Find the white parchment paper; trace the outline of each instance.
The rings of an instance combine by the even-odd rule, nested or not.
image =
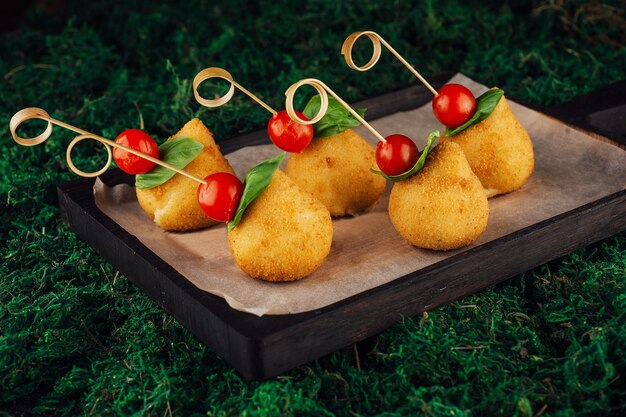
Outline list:
[[[621,190],[626,187],[626,152],[615,146],[594,139],[541,114],[509,101],[512,110],[529,133],[533,142],[535,155],[535,171],[523,188],[515,192],[489,200],[490,212],[487,231],[472,245],[455,251],[441,252],[418,249],[407,244],[395,231],[387,216],[388,190],[371,212],[354,218],[334,220],[334,236],[330,254],[323,265],[310,276],[302,280],[288,283],[272,283],[251,279],[236,266],[229,249],[225,225],[190,233],[172,233],[163,231],[152,222],[138,204],[132,187],[121,185],[110,188],[98,181],[94,189],[96,204],[102,211],[199,288],[224,298],[232,308],[261,316],[267,314],[293,314],[321,308],[393,280],[476,246],[488,242]],[[384,135],[400,133],[415,139],[422,150],[429,131],[442,128],[432,114],[432,107],[428,104],[415,110],[398,113],[373,121],[373,125]],[[271,144],[250,148],[243,148],[226,156],[240,177],[255,164],[279,153]],[[450,81],[465,84],[478,96],[487,88],[459,74]],[[377,140],[361,126],[357,131],[374,144]]]

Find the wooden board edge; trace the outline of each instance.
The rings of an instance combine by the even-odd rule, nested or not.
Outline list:
[[[263,375],[259,365],[263,363],[258,340],[251,338],[234,328],[227,318],[232,310],[223,299],[200,290],[159,258],[146,248],[138,251],[138,245],[144,246],[134,236],[128,235],[126,231],[112,221],[108,222],[96,219],[90,209],[85,207],[88,197],[83,202],[76,198],[76,194],[67,189],[81,186],[79,182],[71,182],[57,188],[57,192],[62,220],[85,242],[107,261],[112,264],[135,285],[215,352],[232,365],[243,375]],[[201,320],[190,319],[193,314],[204,318]],[[94,187],[84,184],[89,181],[79,180],[84,187]]]
[[[351,302],[342,302],[315,317],[260,340],[263,351],[263,373],[254,377],[267,378],[325,355],[351,343],[355,343],[384,330],[404,317],[419,314],[507,280],[526,271],[562,256],[575,250],[611,236],[626,229],[626,190],[624,190],[551,219],[536,227],[530,227],[507,236],[496,244],[486,244],[478,247],[469,254],[464,252],[463,257],[454,257],[448,262],[433,265],[417,275],[410,275],[394,281],[394,285],[385,285],[356,296]],[[378,320],[371,321],[363,320],[358,330],[350,324],[353,316],[368,317],[374,310]],[[315,322],[331,324],[332,333],[325,338],[318,337],[321,330]],[[424,283],[441,282],[443,290],[426,294]],[[499,262],[482,263],[469,261],[484,259],[498,259],[498,253],[509,253],[506,258],[501,257]],[[307,357],[296,360],[288,352],[292,350],[300,350],[307,353]],[[458,277],[450,282],[444,282],[442,275]],[[392,300],[404,298],[400,309]],[[338,343],[340,335],[350,343]],[[432,300],[428,305],[424,305],[425,298]],[[554,246],[547,246],[545,242],[550,242]],[[368,327],[364,329],[362,323],[367,323]],[[300,346],[299,341],[307,341]],[[559,235],[565,231],[567,236]]]
[[[269,316],[265,318],[251,318],[235,325],[227,320],[228,313],[218,314],[212,308],[223,308],[230,309],[222,299],[216,304],[212,304],[210,308],[206,304],[207,300],[214,296],[205,293],[208,298],[193,295],[201,291],[181,276],[185,282],[172,282],[173,287],[168,287],[167,291],[182,298],[182,294],[191,295],[193,306],[188,306],[191,310],[208,312],[211,316],[207,328],[190,328],[194,323],[186,320],[184,311],[179,311],[169,303],[164,290],[167,282],[172,280],[171,268],[153,254],[157,261],[151,259],[156,265],[154,273],[162,282],[155,286],[151,286],[132,278],[131,274],[120,270],[162,307],[176,318],[205,343],[230,363],[248,379],[265,379],[292,367],[300,365],[351,343],[362,340],[387,328],[401,317],[417,314],[422,311],[429,310],[450,301],[442,298],[439,302],[434,302],[417,310],[414,304],[404,307],[400,312],[383,310],[386,314],[395,317],[386,321],[377,322],[375,328],[365,330],[361,329],[344,338],[347,342],[336,344],[328,343],[325,348],[316,350],[314,354],[304,355],[295,358],[282,352],[285,343],[293,347],[294,336],[297,340],[306,339],[306,333],[297,333],[302,329],[306,332],[308,326],[315,322],[322,323],[338,319],[332,316],[343,313],[348,317],[356,312],[354,304],[368,298],[367,292],[358,295],[315,311],[285,317],[285,326],[277,330],[274,324],[266,333],[257,328],[252,331],[253,327],[275,320],[281,320],[279,316]],[[618,223],[622,229],[607,232],[604,225],[604,234],[589,240],[585,237],[573,247],[559,251],[550,258],[507,275],[499,276],[488,282],[483,282],[474,291],[499,283],[528,269],[546,262],[581,247],[607,237],[624,229],[623,221]],[[63,185],[59,185],[59,199],[63,220],[84,240],[92,246],[110,262],[118,266],[97,247],[75,229],[77,213],[72,213],[70,217],[66,208],[74,204],[73,210],[80,208],[85,201],[80,202],[64,200],[62,194]],[[596,213],[596,204],[605,204],[604,210],[614,210],[610,198],[618,198],[624,207],[624,191],[619,196],[615,194],[574,210],[583,210],[591,214]],[[237,136],[242,140],[235,148],[257,144],[253,141],[267,140],[264,129]],[[368,291],[383,291],[386,294],[392,294],[400,288],[407,290],[413,287],[395,281]],[[396,96],[402,91],[408,98],[402,101],[403,110],[410,110],[409,101],[413,102],[416,86],[410,86],[388,94]],[[410,275],[399,279],[415,285],[415,281],[419,275],[425,277],[435,274],[432,279],[436,279],[435,269],[429,269],[414,277]],[[556,119],[560,122],[573,128],[583,131],[595,139],[603,140],[612,144],[616,143],[591,131],[585,130]],[[226,335],[225,346],[205,335],[220,333]],[[571,221],[569,214],[565,213],[552,219],[556,222]],[[137,242],[121,240],[131,252]],[[454,271],[456,263],[452,263],[446,267],[450,271]],[[527,107],[537,110],[533,104],[521,103]],[[314,351],[310,345],[303,350],[308,353]],[[367,100],[355,104],[359,106],[367,105]],[[540,111],[549,117],[553,118],[548,111]],[[245,315],[247,313],[236,312],[234,316]],[[246,137],[254,142],[247,144]],[[155,266],[145,260],[141,259],[150,266]],[[111,232],[115,237],[116,231],[112,228]],[[480,246],[486,246],[481,250],[487,250],[488,244]],[[621,219],[625,217],[622,208]],[[233,151],[226,147],[225,152]],[[527,230],[523,233],[536,233]],[[466,295],[461,293],[457,298]],[[419,301],[419,298],[414,298],[413,301]],[[186,288],[189,284],[194,288]],[[385,113],[377,116],[382,118]],[[220,147],[225,145],[220,141]],[[513,236],[513,240],[520,238]],[[82,231],[88,235],[88,231]]]

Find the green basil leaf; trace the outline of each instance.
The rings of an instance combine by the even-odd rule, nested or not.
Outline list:
[[[201,143],[189,138],[178,138],[166,141],[159,146],[160,154],[160,160],[181,169],[193,161],[205,146]],[[158,165],[147,173],[136,175],[135,182],[136,189],[149,189],[163,184],[176,174],[176,172],[162,166]]]
[[[475,114],[464,124],[454,129],[446,128],[446,136],[453,136],[461,132],[471,126],[487,118],[493,111],[503,95],[504,95],[504,91],[500,89],[493,89],[486,92],[476,99],[476,103],[477,105]]]
[[[413,167],[408,171],[402,174],[397,175],[393,176],[389,176],[381,171],[370,169],[370,171],[374,173],[382,176],[388,180],[394,182],[398,182],[403,180],[420,171],[423,167],[425,163],[427,157],[436,139],[440,137],[440,131],[432,131],[429,135],[425,146],[420,156]]]
[[[275,172],[282,162],[286,154],[285,152],[275,157],[262,162],[248,171],[245,178],[244,189],[234,218],[227,225],[228,231],[232,231],[240,221],[247,207],[259,196],[263,193],[270,183]]]
[[[359,126],[360,122],[344,107],[333,97],[329,97],[328,110],[321,120],[314,124],[315,138],[323,138],[338,134],[348,129]],[[314,117],[320,111],[321,99],[319,95],[315,95],[309,100],[302,113],[310,119]],[[366,109],[360,108],[355,110],[359,116],[364,117]]]

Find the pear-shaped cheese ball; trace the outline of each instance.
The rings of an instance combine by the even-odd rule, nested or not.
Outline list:
[[[159,186],[148,189],[137,189],[136,193],[140,205],[160,228],[170,231],[187,231],[209,227],[217,222],[207,217],[200,208],[197,199],[198,182],[176,173],[171,179]],[[203,144],[204,148],[197,157],[183,169],[200,179],[217,172],[226,172],[235,174],[229,163],[221,153],[210,132],[199,119],[192,119],[177,133],[168,139],[185,138],[190,138]]]
[[[290,281],[300,279],[309,275],[321,265],[328,254],[332,243],[333,229],[331,218],[327,209],[309,193],[302,190],[288,177],[278,169],[274,174],[271,182],[264,192],[247,208],[241,220],[235,228],[227,234],[232,254],[238,266],[251,277],[271,281]]]
[[[354,215],[365,211],[376,203],[384,191],[386,183],[384,178],[370,172],[370,168],[377,169],[374,148],[351,128],[330,137],[314,139],[308,147],[301,153],[291,155],[285,167],[285,173],[297,184],[303,189],[311,193],[326,206],[332,216]]]
[[[521,187],[532,173],[534,166],[534,157],[532,143],[528,134],[508,106],[506,99],[502,97],[492,113],[484,120],[447,139],[453,141],[461,146],[473,171],[479,178],[488,197],[513,191]]]
[[[424,169],[405,180],[395,183],[391,191],[388,212],[393,225],[401,236],[411,244],[421,248],[440,250],[449,250],[468,245],[480,236],[486,228],[489,210],[487,200],[480,182],[471,169],[459,145],[451,142],[443,142],[438,145],[427,158]]]

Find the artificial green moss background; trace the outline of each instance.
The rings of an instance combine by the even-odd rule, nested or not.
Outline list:
[[[52,415],[257,416],[289,415],[328,416],[479,416],[490,415],[515,416],[625,415],[626,411],[626,234],[621,234],[530,271],[506,283],[438,309],[427,316],[407,319],[379,335],[372,349],[361,349],[358,359],[352,346],[266,382],[247,382],[76,237],[59,219],[54,186],[75,177],[66,167],[64,151],[73,134],[59,129],[45,145],[27,149],[14,144],[7,129],[11,114],[26,106],[42,106],[53,116],[107,137],[139,124],[140,114],[148,131],[161,140],[198,115],[220,138],[266,125],[267,113],[240,93],[219,111],[200,108],[192,97],[190,83],[196,72],[207,66],[224,66],[243,84],[277,107],[282,107],[284,89],[304,76],[318,76],[351,101],[414,83],[411,75],[386,52],[373,70],[362,74],[347,69],[338,52],[343,38],[354,30],[376,29],[426,76],[458,70],[485,84],[502,86],[509,94],[535,103],[556,104],[623,78],[626,73],[626,23],[624,2],[540,1],[489,2],[472,0],[441,2],[312,0],[305,2],[189,1],[163,6],[146,0],[113,5],[104,1],[68,2],[55,14],[37,8],[24,17],[20,29],[0,36],[0,120],[5,127],[0,140],[0,416]],[[98,168],[105,158],[101,149],[87,146],[77,151],[83,169]]]

